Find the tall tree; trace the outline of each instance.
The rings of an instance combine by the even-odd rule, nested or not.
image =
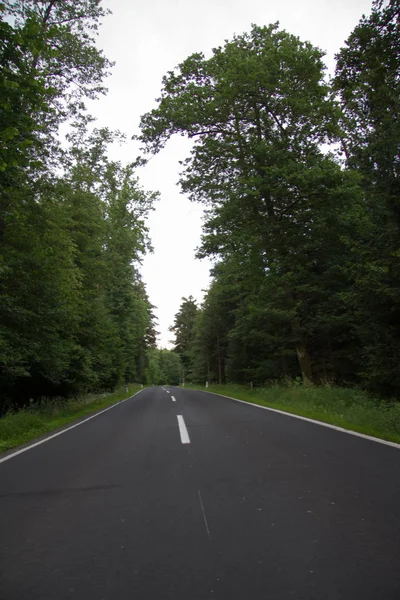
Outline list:
[[[356,318],[358,335],[361,339],[363,364],[362,380],[376,391],[383,390],[387,393],[397,393],[400,389],[400,379],[398,366],[400,358],[400,267],[399,263],[400,231],[400,57],[398,49],[400,45],[400,5],[398,0],[378,0],[373,3],[371,14],[362,18],[337,56],[335,88],[339,95],[343,111],[344,147],[348,166],[360,174],[363,188],[365,213],[359,224],[359,230],[350,267],[355,284],[346,298]]]
[[[339,110],[324,79],[323,53],[308,42],[304,42],[273,25],[268,27],[253,27],[250,33],[235,37],[223,47],[214,49],[211,58],[206,59],[203,54],[194,54],[164,77],[162,93],[156,108],[142,117],[142,139],[148,152],[159,152],[171,135],[179,132],[195,140],[191,155],[185,162],[180,184],[193,200],[204,202],[208,208],[201,254],[224,258],[234,253],[243,256],[254,255],[261,259],[264,272],[279,273],[294,345],[303,379],[307,384],[313,377],[310,347],[312,334],[307,325],[308,296],[316,291],[312,273],[324,268],[323,230],[340,210],[346,210],[357,185],[350,173],[342,171],[332,158],[321,153],[321,144],[335,139],[340,133],[338,122]],[[339,223],[334,224],[335,245],[339,246]],[[308,253],[312,250],[315,268],[310,268]],[[326,217],[321,216],[327,207]]]
[[[170,331],[174,333],[175,337],[174,348],[180,359],[184,373],[183,374],[184,379],[190,379],[191,371],[191,352],[194,334],[194,329],[196,317],[198,311],[198,307],[195,299],[191,295],[187,298],[183,297],[178,313],[175,315],[174,324],[170,327]]]
[[[150,248],[144,220],[156,196],[142,191],[134,174],[134,164],[124,166],[107,158],[107,147],[118,135],[104,129],[87,132],[91,119],[85,112],[85,98],[93,99],[105,92],[103,81],[111,64],[94,45],[99,21],[106,13],[99,0],[14,0],[0,3],[0,142],[0,361],[0,382],[6,398],[24,400],[29,396],[58,393],[68,394],[112,387],[119,382],[143,375],[146,361],[146,340],[152,320],[150,304],[137,270],[142,256]],[[61,148],[58,139],[59,126],[67,121],[73,127],[66,139],[70,146]]]

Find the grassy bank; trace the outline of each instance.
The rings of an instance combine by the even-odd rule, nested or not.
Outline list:
[[[42,435],[62,427],[75,420],[107,407],[119,401],[132,395],[141,389],[140,384],[129,384],[127,392],[125,386],[118,388],[115,392],[84,396],[71,400],[66,401],[62,399],[43,401],[40,406],[31,407],[15,413],[9,413],[0,419],[0,453],[30,441]]]
[[[248,387],[236,385],[214,385],[209,387],[207,391],[217,393],[234,398],[300,415],[380,438],[400,443],[400,402],[390,402],[373,399],[361,390],[335,387],[312,387],[308,388],[301,385],[274,385],[269,387],[249,389]],[[185,386],[195,389],[205,390],[204,386]]]

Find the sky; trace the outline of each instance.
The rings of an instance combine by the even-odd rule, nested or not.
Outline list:
[[[208,56],[213,47],[223,45],[224,41],[249,30],[252,23],[262,26],[279,21],[280,27],[326,51],[325,61],[329,72],[333,73],[334,57],[363,14],[370,13],[372,0],[204,0],[195,2],[187,0],[103,0],[103,6],[112,10],[112,14],[105,19],[99,33],[98,44],[108,58],[116,63],[106,83],[109,90],[108,94],[90,105],[90,112],[98,119],[97,125],[122,130],[127,136],[128,144],[111,149],[111,158],[125,162],[134,160],[139,155],[139,146],[129,138],[137,132],[141,115],[155,107],[155,100],[160,94],[162,76],[194,52],[203,52]],[[182,297],[194,296],[200,303],[209,284],[209,271],[211,264],[207,259],[195,260],[195,251],[200,243],[202,219],[202,207],[192,203],[180,193],[178,185],[179,163],[190,152],[190,142],[179,136],[171,139],[163,151],[152,158],[147,165],[137,172],[144,189],[160,191],[160,200],[146,222],[155,253],[145,256],[141,270],[151,303],[157,307],[159,342],[160,347],[171,347],[172,334],[168,330],[179,308]]]

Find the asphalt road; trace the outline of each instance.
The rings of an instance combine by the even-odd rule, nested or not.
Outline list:
[[[0,464],[0,600],[201,600],[400,600],[400,450],[293,418],[209,394],[177,388],[151,388],[95,418]]]

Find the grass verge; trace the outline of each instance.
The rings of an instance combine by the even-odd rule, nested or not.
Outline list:
[[[84,396],[69,400],[61,399],[49,400],[41,402],[40,406],[32,407],[13,413],[9,413],[0,419],[0,454],[15,447],[28,442],[36,438],[66,425],[71,422],[107,407],[134,394],[141,389],[141,384],[129,384],[127,392],[125,386],[121,386],[115,392]]]
[[[269,387],[249,389],[245,386],[227,384],[229,385],[211,385],[206,391],[213,392],[248,402],[281,410],[286,412],[303,416],[390,441],[400,443],[400,402],[392,401],[384,401],[372,398],[361,390],[327,386],[321,387],[304,387],[300,385],[274,385]],[[204,386],[196,386],[188,385],[190,389],[205,390]]]

